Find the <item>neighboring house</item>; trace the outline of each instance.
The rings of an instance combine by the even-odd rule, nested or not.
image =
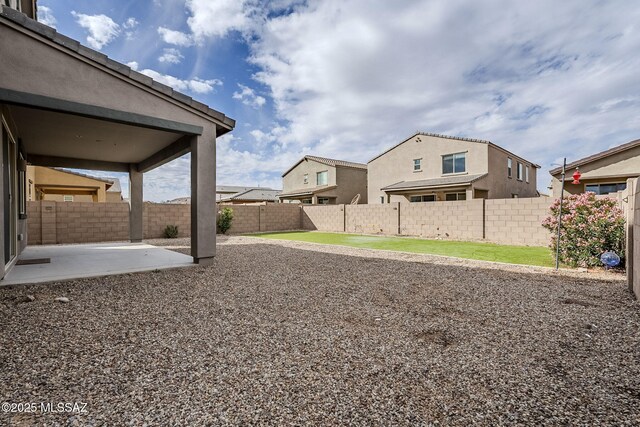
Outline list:
[[[6,0],[0,6],[0,138],[3,165],[0,175],[0,258],[0,278],[12,267],[27,243],[27,165],[129,173],[130,186],[130,241],[141,242],[143,231],[143,174],[190,152],[191,218],[191,235],[199,237],[191,240],[191,254],[195,263],[212,264],[216,249],[215,240],[216,216],[214,192],[216,175],[215,139],[233,130],[235,121],[195,100],[59,33],[54,29],[36,21],[36,2],[32,0]]]
[[[640,177],[640,138],[627,143],[572,162],[566,165],[565,184],[565,193],[576,194],[587,192],[593,192],[600,195],[608,194],[626,189],[627,179]],[[559,197],[561,190],[561,166],[551,170],[552,180],[551,188],[553,197]],[[573,176],[577,167],[581,173],[580,184],[576,185],[572,184]]]
[[[274,189],[259,186],[255,187],[249,186],[232,186],[223,185],[219,186],[216,186],[216,200],[220,201],[233,195],[251,190],[272,190]]]
[[[389,149],[368,162],[368,195],[369,203],[374,204],[397,202],[417,202],[463,200],[478,198],[491,199],[525,197],[537,197],[537,169],[541,167],[488,141],[428,133],[417,133]]]
[[[101,178],[57,168],[34,166],[27,166],[27,201],[46,200],[64,202],[123,202],[119,178]]]
[[[242,193],[246,193],[250,191],[265,191],[267,195],[270,192],[275,192],[279,193],[279,190],[275,190],[270,188],[262,187],[238,186],[228,186],[224,185],[222,186],[216,186],[216,202],[223,202],[221,201],[231,202],[231,197]],[[190,204],[191,200],[190,197],[181,197],[175,199],[169,200],[165,203],[174,204]],[[264,201],[274,201],[271,196],[267,196]],[[257,195],[259,193],[253,193],[253,195]]]
[[[257,189],[249,189],[224,198],[220,200],[220,203],[225,204],[256,204],[279,203],[279,198],[278,196],[281,192],[281,190],[267,189],[255,188]]]
[[[296,202],[308,204],[349,204],[359,195],[359,203],[367,204],[367,165],[364,164],[306,155],[283,174],[283,189],[280,197],[281,201]]]
[[[170,200],[168,200],[164,203],[173,204],[190,204],[190,197],[183,197],[174,199]]]

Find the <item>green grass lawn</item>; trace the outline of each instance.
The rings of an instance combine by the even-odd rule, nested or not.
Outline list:
[[[449,256],[453,257],[518,264],[551,267],[555,265],[553,256],[550,250],[545,247],[512,246],[489,243],[435,240],[431,240],[403,237],[374,236],[350,234],[318,232],[278,232],[276,233],[253,234],[252,236],[270,239],[289,240],[363,248],[388,250]]]

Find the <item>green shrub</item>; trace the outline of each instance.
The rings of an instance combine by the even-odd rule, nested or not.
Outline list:
[[[233,218],[233,209],[226,207],[219,212],[219,216],[217,220],[217,226],[220,232],[224,234],[230,229],[232,224]]]
[[[164,236],[167,238],[177,238],[178,236],[178,226],[176,225],[167,225],[164,230]]]
[[[597,199],[594,193],[589,192],[582,194],[569,196],[563,201],[559,258],[562,263],[572,266],[587,267],[603,266],[599,259],[601,254],[609,249],[615,252],[624,259],[625,221],[623,213],[615,200],[607,198]],[[555,253],[558,227],[559,200],[556,200],[550,208],[550,215],[541,224],[553,234],[549,246]]]

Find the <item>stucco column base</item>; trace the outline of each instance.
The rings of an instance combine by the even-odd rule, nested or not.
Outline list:
[[[214,261],[214,257],[212,257],[198,258],[194,257],[194,263],[203,266],[209,266],[213,265]]]

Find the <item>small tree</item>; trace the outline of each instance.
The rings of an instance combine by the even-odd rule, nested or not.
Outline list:
[[[164,236],[167,238],[177,238],[178,236],[178,226],[176,225],[167,225],[164,230]]]
[[[599,258],[602,253],[608,250],[614,250],[622,259],[624,255],[624,241],[625,219],[622,211],[615,200],[608,198],[596,198],[594,193],[588,192],[583,194],[568,196],[563,203],[559,255],[560,261],[571,266],[592,267],[601,265]],[[550,206],[550,214],[541,224],[552,233],[549,247],[555,251],[557,238],[558,224],[559,200],[557,200]]]
[[[217,222],[217,226],[221,233],[225,234],[231,227],[233,219],[233,209],[226,207],[219,212],[219,216]]]

